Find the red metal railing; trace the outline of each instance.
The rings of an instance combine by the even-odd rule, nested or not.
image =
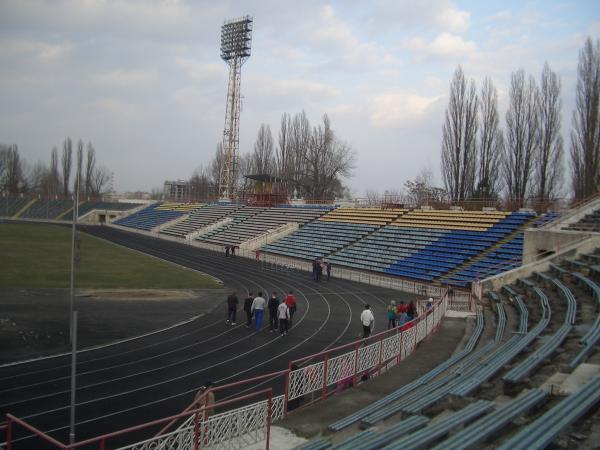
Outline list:
[[[178,414],[156,420],[139,425],[122,429],[117,431],[81,441],[71,444],[65,444],[55,439],[22,420],[10,414],[5,415],[7,419],[6,428],[6,450],[14,450],[13,434],[14,434],[13,426],[17,425],[34,434],[35,436],[58,449],[65,450],[72,450],[86,446],[95,447],[101,450],[106,450],[108,441],[118,437],[155,427],[164,423],[176,421],[182,418],[188,418],[193,415],[194,417],[194,430],[199,431],[202,414],[204,421],[208,416],[208,409],[224,408],[248,399],[262,396],[266,397],[268,406],[267,423],[267,436],[269,431],[271,416],[272,388],[267,388],[249,394],[191,410],[186,410]],[[198,433],[195,433],[196,437],[194,446],[194,450],[199,449],[199,442],[197,438]],[[25,448],[32,448],[30,441]]]

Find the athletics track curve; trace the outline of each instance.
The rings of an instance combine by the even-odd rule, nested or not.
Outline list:
[[[241,301],[249,290],[255,293],[261,289],[265,296],[274,290],[281,293],[293,290],[297,298],[298,308],[292,330],[284,337],[269,332],[267,317],[260,332],[246,328],[240,311],[238,326],[225,326],[226,307],[225,299],[215,298],[216,306],[210,313],[177,327],[137,339],[84,352],[78,353],[77,380],[76,434],[77,441],[181,412],[190,402],[205,378],[224,384],[287,368],[289,361],[356,340],[360,329],[359,316],[365,303],[371,303],[376,319],[376,330],[381,331],[385,323],[385,308],[391,299],[409,298],[408,294],[344,280],[315,283],[306,272],[272,272],[263,270],[261,264],[245,258],[225,258],[222,254],[181,244],[106,227],[89,226],[86,232],[117,244],[214,276],[223,281],[225,287],[237,289]],[[0,368],[0,414],[11,413],[63,442],[67,442],[70,398],[70,356],[59,356]],[[15,440],[17,448],[32,448],[33,439],[21,429]],[[220,393],[220,401],[247,390],[247,386]],[[281,389],[282,382],[271,382],[273,389]]]

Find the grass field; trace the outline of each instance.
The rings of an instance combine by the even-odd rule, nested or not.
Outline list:
[[[68,288],[70,279],[71,229],[67,227],[32,224],[0,224],[0,288]],[[145,288],[149,289],[184,288],[213,288],[218,287],[215,281],[211,278],[111,244],[80,232],[81,240],[81,265],[76,271],[76,288]]]

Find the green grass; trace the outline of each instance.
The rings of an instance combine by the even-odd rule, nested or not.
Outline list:
[[[69,288],[70,278],[71,228],[58,226],[31,224],[0,224],[0,288]],[[179,288],[217,288],[216,282],[211,278],[109,243],[81,232],[81,260],[80,267],[76,269],[75,284],[77,288],[144,288],[148,289]]]

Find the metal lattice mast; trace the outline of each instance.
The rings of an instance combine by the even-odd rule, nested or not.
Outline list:
[[[225,22],[221,30],[221,57],[229,66],[229,74],[225,121],[223,136],[223,162],[221,170],[219,185],[219,198],[234,199],[237,195],[239,136],[239,121],[241,105],[240,87],[241,83],[241,67],[250,55],[253,20],[250,16],[240,18]]]

